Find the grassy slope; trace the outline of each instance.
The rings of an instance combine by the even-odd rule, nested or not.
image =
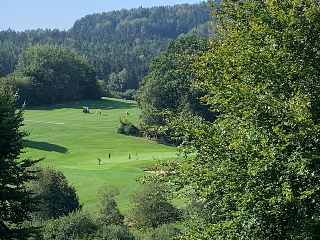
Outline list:
[[[24,114],[25,120],[25,128],[30,131],[30,135],[27,139],[26,146],[24,157],[30,157],[33,159],[46,156],[41,166],[49,165],[64,172],[70,184],[74,185],[85,209],[92,210],[96,210],[97,192],[101,185],[107,183],[111,183],[120,187],[121,194],[118,198],[118,203],[121,210],[125,212],[130,209],[130,197],[133,192],[138,190],[139,185],[134,179],[145,174],[140,167],[144,164],[151,164],[156,162],[155,158],[174,158],[176,152],[174,148],[156,143],[142,138],[137,138],[118,134],[116,129],[119,124],[119,116],[125,115],[127,110],[130,112],[130,121],[137,124],[139,120],[139,109],[134,101],[119,100],[105,98],[99,101],[78,102],[67,104],[27,109]],[[82,106],[88,106],[92,111],[88,114],[82,113]],[[101,108],[101,115],[94,112],[96,108]],[[101,159],[101,165],[98,164],[97,158]],[[111,152],[111,159],[109,162],[108,155]],[[132,159],[127,159],[130,152]]]

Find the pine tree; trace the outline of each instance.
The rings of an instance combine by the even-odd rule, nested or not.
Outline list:
[[[22,160],[18,158],[22,152],[23,146],[23,139],[28,133],[20,129],[23,125],[23,110],[17,110],[14,104],[18,96],[8,89],[1,88],[0,91],[0,239],[11,239],[15,238],[24,239],[31,233],[31,228],[28,229],[21,226],[22,223],[29,218],[29,214],[33,211],[36,203],[36,200],[32,198],[32,193],[27,190],[25,184],[29,180],[34,178],[33,172],[29,170],[29,167],[35,164],[38,160],[36,161],[28,159]]]

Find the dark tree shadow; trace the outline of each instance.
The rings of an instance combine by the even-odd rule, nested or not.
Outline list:
[[[62,153],[64,154],[67,153],[68,149],[64,147],[62,147],[58,145],[53,144],[45,142],[41,142],[29,140],[25,140],[24,142],[24,146],[27,147],[40,150],[46,151],[50,151]]]

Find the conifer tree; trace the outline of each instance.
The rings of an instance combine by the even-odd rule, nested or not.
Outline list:
[[[33,165],[38,161],[27,159],[22,160],[18,158],[22,152],[23,146],[23,138],[27,136],[27,132],[21,130],[23,118],[23,114],[22,110],[17,110],[14,104],[18,96],[11,91],[3,88],[0,91],[0,239],[11,239],[15,238],[24,239],[31,233],[30,229],[23,228],[20,224],[29,218],[30,214],[34,209],[36,202],[32,197],[32,193],[27,190],[25,183],[34,178],[34,173],[28,168]]]

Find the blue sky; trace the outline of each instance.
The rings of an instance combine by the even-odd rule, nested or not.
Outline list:
[[[186,3],[192,4],[202,2],[199,0],[0,0],[0,31],[10,29],[17,31],[23,31],[27,29],[47,28],[65,30],[70,29],[75,21],[86,15],[94,13],[106,12],[114,10],[119,10],[124,8],[128,9],[135,8],[142,6],[143,7],[162,6]]]

